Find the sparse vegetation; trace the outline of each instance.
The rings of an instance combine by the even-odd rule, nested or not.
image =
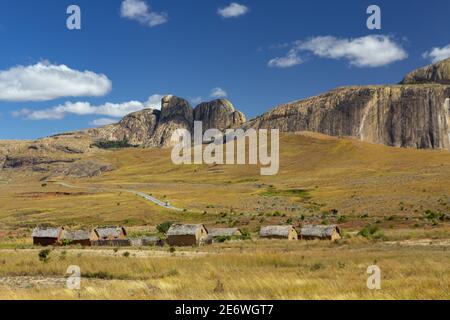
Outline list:
[[[45,263],[49,261],[50,259],[49,254],[50,256],[51,250],[49,249],[44,249],[40,251],[39,250],[38,256],[40,261],[44,262]]]
[[[96,147],[102,149],[116,149],[133,148],[137,148],[138,146],[130,144],[128,141],[124,140],[120,141],[98,141],[92,144],[92,147]]]

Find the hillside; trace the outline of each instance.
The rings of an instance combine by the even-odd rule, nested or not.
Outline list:
[[[446,222],[433,227],[433,222],[425,217],[428,211],[443,214],[450,213],[450,196],[448,190],[448,181],[450,177],[450,153],[446,152],[395,148],[308,133],[286,134],[281,138],[281,166],[279,175],[272,177],[260,177],[258,168],[250,166],[174,166],[170,160],[170,149],[129,149],[101,152],[85,156],[84,161],[107,164],[113,169],[98,176],[83,179],[65,176],[63,181],[83,188],[79,189],[66,188],[51,182],[62,178],[57,178],[44,182],[47,173],[30,170],[6,169],[0,172],[0,230],[25,230],[38,224],[92,225],[101,224],[123,224],[129,226],[154,225],[167,220],[183,222],[203,222],[209,225],[240,225],[255,231],[264,223],[285,223],[290,218],[294,224],[332,222],[340,223],[348,230],[358,230],[368,223],[376,223],[389,230],[406,229],[424,233],[449,230]],[[167,201],[176,207],[185,208],[186,212],[175,212],[161,208],[125,192],[120,192],[120,188],[142,191]],[[96,190],[91,187],[100,187],[117,190],[113,191]]]

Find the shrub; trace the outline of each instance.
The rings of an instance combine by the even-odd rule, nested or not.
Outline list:
[[[248,229],[245,229],[241,230],[242,235],[241,236],[241,240],[251,240],[252,236],[251,238],[251,234]]]
[[[313,263],[315,264],[311,265],[310,270],[312,271],[316,271],[322,268],[324,266],[320,263]]]
[[[62,241],[62,245],[65,246],[70,246],[71,245],[71,241],[68,239],[63,239]]]
[[[158,232],[166,234],[172,225],[174,223],[170,222],[166,221],[167,222],[164,222],[160,224],[156,227],[158,231]]]
[[[127,251],[123,253],[123,257],[127,258],[130,257],[130,253]]]
[[[38,255],[40,261],[44,262],[48,262],[50,259],[49,254],[50,256],[51,251],[48,249],[43,249],[45,250],[41,250]]]
[[[357,234],[366,238],[368,238],[375,234],[375,233],[379,231],[379,229],[377,226],[371,225],[367,225]]]
[[[366,226],[357,234],[368,239],[380,239],[385,240],[386,238],[383,233],[379,228],[378,226],[374,225],[368,225]]]
[[[432,224],[434,226],[438,225],[440,220],[443,220],[443,215],[434,211],[428,210],[425,211],[425,216],[427,220],[429,220]]]
[[[217,237],[216,240],[219,243],[224,243],[224,242],[232,240],[232,237],[230,236],[219,236],[221,237]]]
[[[121,141],[98,141],[91,145],[91,146],[96,147],[102,149],[116,149],[131,148],[135,148],[138,146],[130,144],[127,140],[123,140]]]

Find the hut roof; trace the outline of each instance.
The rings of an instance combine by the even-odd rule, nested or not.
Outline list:
[[[53,228],[40,228],[38,227],[34,229],[33,228],[32,237],[37,238],[58,238],[60,234],[60,232],[64,229],[63,227]]]
[[[302,227],[301,232],[301,236],[316,237],[320,237],[320,238],[333,236],[332,235],[335,230],[339,233],[341,233],[340,232],[339,228],[335,225],[306,225]]]
[[[64,240],[75,241],[86,240],[90,240],[91,235],[91,231],[87,230],[79,230],[75,231],[64,231],[61,238]]]
[[[239,234],[242,232],[237,228],[214,228],[209,231],[209,235],[212,237],[232,236],[236,236],[234,235]]]
[[[170,228],[167,233],[167,236],[191,235],[196,235],[197,232],[203,228],[206,230],[206,228],[201,224],[175,224],[170,227]]]
[[[296,230],[293,226],[287,225],[289,226],[268,226],[261,228],[260,235],[260,236],[264,237],[265,236],[273,236],[288,237],[292,229]]]
[[[111,237],[118,237],[120,236],[122,232],[126,235],[126,232],[124,228],[122,227],[99,227],[101,228],[96,228],[95,230],[100,238]]]

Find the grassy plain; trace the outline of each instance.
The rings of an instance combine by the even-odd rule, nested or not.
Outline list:
[[[450,153],[445,151],[407,150],[306,133],[285,135],[281,138],[280,173],[275,177],[261,177],[257,167],[212,165],[194,166],[174,166],[170,160],[170,150],[130,149],[88,154],[85,158],[112,164],[115,169],[98,177],[63,180],[82,189],[65,188],[51,181],[43,181],[44,173],[25,171],[0,171],[0,298],[35,298],[52,299],[72,298],[101,299],[105,298],[160,299],[236,299],[392,299],[449,298],[450,224],[448,220],[436,218],[450,214]],[[253,241],[230,243],[199,248],[177,249],[173,255],[168,249],[120,249],[117,253],[112,250],[55,249],[46,264],[38,260],[39,249],[30,249],[30,231],[35,225],[47,224],[74,227],[118,224],[126,226],[132,235],[152,234],[156,226],[164,221],[204,223],[208,226],[235,226],[247,229],[253,234]],[[272,241],[257,241],[256,233],[263,224],[291,223],[297,226],[307,223],[338,223],[346,236],[338,244]],[[127,192],[93,190],[92,186],[142,191],[186,210],[182,212],[168,211]],[[85,277],[79,293],[64,289],[62,278],[69,264],[80,265]],[[366,288],[366,268],[377,263],[383,271],[383,290],[371,291]],[[368,225],[376,227],[377,232],[367,239],[355,234]],[[131,252],[129,257],[122,256],[125,251]],[[59,278],[55,283],[48,279]]]

